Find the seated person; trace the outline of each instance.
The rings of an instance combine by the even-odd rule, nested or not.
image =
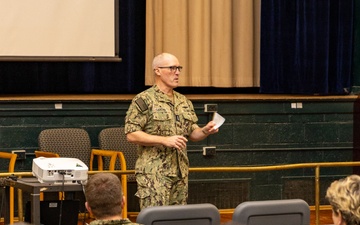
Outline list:
[[[91,222],[90,225],[120,225],[125,224],[129,225],[136,224],[138,223],[133,223],[128,219],[122,218],[122,209],[125,202],[125,198],[123,194],[122,189],[121,183],[118,177],[111,173],[99,173],[94,175],[90,176],[85,186],[85,197],[86,199],[85,206],[89,212],[93,214],[96,220]]]
[[[360,176],[356,175],[351,175],[347,177],[333,182],[327,190],[326,197],[332,207],[332,218],[335,225],[360,225]]]

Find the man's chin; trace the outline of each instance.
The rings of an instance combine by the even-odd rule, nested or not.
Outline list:
[[[179,82],[178,81],[174,81],[172,87],[175,88],[179,86]]]

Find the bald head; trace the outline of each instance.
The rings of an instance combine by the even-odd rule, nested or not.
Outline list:
[[[152,68],[155,69],[158,67],[163,66],[170,62],[177,61],[179,60],[173,55],[169,53],[162,53],[154,57],[152,65]]]

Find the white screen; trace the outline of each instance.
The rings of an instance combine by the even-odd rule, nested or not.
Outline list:
[[[115,57],[115,0],[0,0],[0,56],[16,56],[85,57]]]

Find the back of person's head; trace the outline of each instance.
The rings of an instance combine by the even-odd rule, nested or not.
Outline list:
[[[341,216],[347,225],[356,225],[360,224],[360,176],[356,175],[351,175],[347,177],[333,182],[327,190],[326,197],[332,207],[333,213],[337,216]]]
[[[85,195],[86,201],[96,219],[101,219],[117,215],[121,215],[123,203],[123,195],[122,191],[121,182],[117,176],[111,173],[99,173],[94,175],[90,176],[85,186]]]

